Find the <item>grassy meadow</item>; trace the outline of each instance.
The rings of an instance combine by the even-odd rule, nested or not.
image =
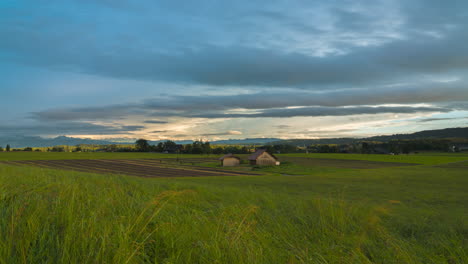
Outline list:
[[[265,174],[260,176],[237,176],[170,178],[142,178],[120,175],[108,175],[0,164],[0,263],[241,263],[396,263],[426,263],[441,264],[468,263],[468,180],[467,155],[430,153],[414,155],[296,154],[279,155],[287,161],[281,166],[254,169]],[[19,153],[0,153],[0,160],[67,159],[95,159],[164,158],[177,156],[146,153]],[[419,165],[360,169],[338,167],[342,159],[388,162],[414,163]],[[300,157],[336,159],[337,165],[315,166],[293,160]],[[191,157],[207,157],[202,155],[183,155]],[[456,161],[460,166],[449,166]]]

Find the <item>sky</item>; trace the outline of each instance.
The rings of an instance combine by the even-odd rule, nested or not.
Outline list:
[[[0,8],[0,136],[18,135],[52,137],[62,135],[100,139],[105,138],[143,138],[155,140],[172,139],[200,139],[210,140],[270,137],[283,138],[309,138],[354,137],[416,132],[422,130],[468,126],[468,0],[378,0],[238,1],[68,0],[1,0]]]

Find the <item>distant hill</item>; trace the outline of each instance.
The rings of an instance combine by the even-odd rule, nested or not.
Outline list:
[[[0,135],[0,146],[5,147],[8,143],[13,148],[36,147],[49,147],[61,145],[75,146],[80,144],[97,145],[126,144],[133,144],[138,139],[126,138],[121,138],[98,140],[83,138],[78,138],[63,136],[52,138],[46,138],[35,136],[19,136],[1,137]],[[264,144],[273,141],[281,140],[276,138],[253,138],[251,139],[234,139],[214,141],[210,142],[212,144],[234,145],[253,144]],[[194,142],[191,140],[183,140],[179,141],[174,141],[178,144],[190,144]],[[149,141],[150,144],[155,145],[166,140],[160,141]]]
[[[211,141],[210,143],[213,145],[219,144],[222,145],[245,145],[260,144],[264,144],[275,141],[281,141],[281,139],[275,138],[248,138],[246,139],[233,139],[225,140]]]
[[[362,140],[363,139],[353,138],[327,138],[323,139],[288,139],[276,141],[269,142],[267,143],[272,145],[279,144],[285,144],[299,146],[309,145],[320,144],[350,144],[354,142]]]
[[[367,140],[376,141],[386,141],[398,139],[413,139],[436,138],[463,138],[468,139],[468,127],[463,128],[449,128],[437,130],[428,130],[417,132],[410,134],[397,134],[389,136],[376,136],[367,138]]]
[[[97,140],[81,138],[75,138],[63,136],[52,138],[45,138],[34,136],[14,136],[12,137],[0,137],[0,146],[4,147],[8,144],[13,148],[36,147],[48,147],[60,145],[66,145],[73,146],[81,144],[93,144],[97,145],[116,144],[110,141],[102,140]]]
[[[53,138],[46,138],[35,136],[12,136],[8,137],[0,137],[0,146],[4,147],[8,144],[13,148],[36,147],[49,147],[61,145],[75,146],[78,145],[106,145],[117,144],[121,145],[128,144],[134,144],[137,139],[126,138],[106,139],[102,140],[98,140],[83,138],[77,138],[64,136],[60,136]],[[182,141],[176,141],[176,143],[181,144],[189,144],[194,141],[188,140]],[[149,144],[156,144],[161,141],[150,141]]]
[[[409,134],[399,134],[383,136],[376,136],[364,138],[337,138],[315,139],[293,139],[270,142],[270,144],[287,144],[299,146],[307,145],[320,144],[349,144],[357,142],[366,141],[370,141],[387,142],[393,140],[425,139],[434,138],[440,139],[451,138],[457,138],[468,139],[468,126],[463,128],[451,128],[435,130],[427,130],[413,133]]]

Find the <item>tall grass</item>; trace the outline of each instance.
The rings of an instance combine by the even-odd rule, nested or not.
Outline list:
[[[187,179],[147,179],[114,175],[114,176],[0,165],[0,263],[247,263],[467,263],[467,237],[466,194],[460,184],[467,183],[462,170],[455,170],[445,176],[435,173],[424,184],[421,177],[434,169],[413,168],[413,172],[401,177],[393,176],[394,186],[388,185],[388,170],[375,170],[357,175],[352,171],[305,177],[264,176],[250,177],[219,177]],[[438,194],[427,194],[428,190],[448,179],[456,182],[437,189]],[[396,181],[405,181],[399,186]],[[393,172],[404,171],[396,168]]]

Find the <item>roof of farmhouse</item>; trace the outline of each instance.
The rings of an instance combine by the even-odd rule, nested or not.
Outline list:
[[[248,157],[248,160],[255,160],[261,155],[265,152],[266,152],[270,155],[275,159],[277,160],[277,157],[272,154],[267,152],[266,149],[258,149],[257,151]]]
[[[230,153],[225,155],[222,157],[218,159],[220,160],[224,160],[226,158],[235,158],[239,160],[240,160],[240,158],[236,156],[234,156],[234,155]]]

